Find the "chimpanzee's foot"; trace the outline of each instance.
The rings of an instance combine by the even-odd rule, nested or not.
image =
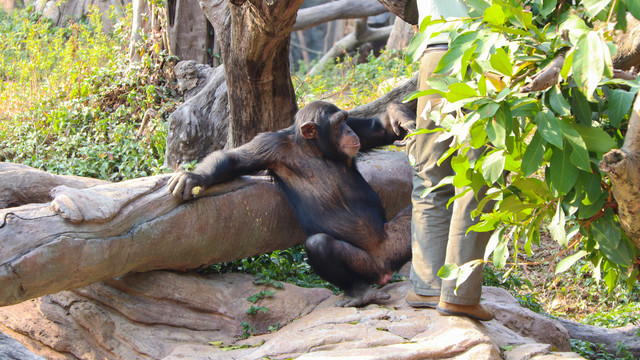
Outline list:
[[[366,287],[358,288],[358,291],[346,291],[342,298],[335,302],[335,305],[339,307],[361,307],[373,302],[388,300],[391,297],[388,293],[382,290],[371,287],[367,285]]]

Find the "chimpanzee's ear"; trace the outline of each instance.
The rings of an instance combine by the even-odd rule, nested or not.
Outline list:
[[[317,136],[317,124],[313,122],[306,122],[300,126],[300,130],[303,137],[310,140],[316,138]]]

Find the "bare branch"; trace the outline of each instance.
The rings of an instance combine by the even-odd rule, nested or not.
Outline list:
[[[559,75],[563,65],[565,61],[565,55],[563,51],[549,64],[539,73],[534,76],[531,83],[523,87],[520,91],[522,93],[526,93],[536,91],[541,91],[551,87],[557,84],[559,79]]]
[[[332,20],[358,18],[376,15],[386,12],[386,8],[376,0],[340,0],[309,8],[301,9],[298,12],[296,21],[293,27],[293,31],[300,30],[304,30]]]

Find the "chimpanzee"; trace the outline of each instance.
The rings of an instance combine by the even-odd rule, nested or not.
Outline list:
[[[323,278],[344,290],[345,296],[335,304],[341,306],[363,306],[373,301],[386,299],[390,296],[369,284],[387,284],[393,273],[410,259],[410,206],[388,223],[379,196],[365,180],[356,168],[354,158],[359,150],[367,150],[403,139],[408,131],[415,128],[415,115],[407,105],[396,103],[390,104],[383,118],[354,118],[330,103],[316,101],[307,105],[297,112],[293,126],[276,132],[261,133],[248,143],[232,150],[217,151],[209,155],[191,172],[178,172],[169,181],[169,190],[174,196],[185,200],[193,197],[192,190],[198,186],[205,188],[237,177],[267,169],[284,192],[308,237],[305,244],[310,266]]]

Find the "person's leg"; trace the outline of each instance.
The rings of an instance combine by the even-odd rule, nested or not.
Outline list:
[[[483,199],[487,189],[485,186],[477,195],[471,190],[453,202],[453,212],[449,232],[449,240],[447,246],[445,263],[460,266],[470,261],[483,258],[486,245],[492,233],[468,231],[470,227],[478,222],[478,218],[472,218],[471,214],[478,206],[478,199]],[[479,305],[482,291],[483,272],[483,266],[479,265],[475,268],[470,276],[456,289],[456,280],[444,280],[440,297],[441,302],[438,306],[438,310],[445,315],[461,315],[480,320],[492,320],[493,312]],[[483,149],[469,150],[468,157],[473,161],[482,153]],[[461,193],[466,189],[456,189],[456,195]],[[490,202],[484,209],[490,208],[494,202]]]
[[[435,142],[440,133],[417,135],[408,142],[407,151],[414,170],[412,200],[412,266],[410,278],[413,284],[414,290],[407,295],[407,302],[413,306],[436,306],[441,292],[441,279],[436,275],[440,268],[444,265],[452,210],[446,207],[447,202],[454,194],[455,189],[451,185],[445,186],[435,190],[423,198],[422,194],[425,189],[437,185],[444,177],[454,174],[448,161],[438,166],[437,161],[449,147],[449,141]],[[446,50],[446,45],[428,50],[423,56],[418,77],[418,90],[429,89],[425,79],[431,76],[438,62]],[[438,95],[419,97],[416,122],[418,128],[434,129],[436,125],[425,116],[429,109],[437,106],[441,100]]]

